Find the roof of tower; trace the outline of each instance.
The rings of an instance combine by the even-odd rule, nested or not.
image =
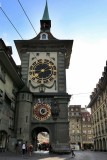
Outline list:
[[[43,20],[51,20],[49,18],[49,14],[48,9],[47,0],[46,1],[46,3],[43,16],[42,19]]]

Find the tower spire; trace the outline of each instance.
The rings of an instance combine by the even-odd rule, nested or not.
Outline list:
[[[48,7],[47,0],[46,1],[46,3],[43,15],[42,20],[40,20],[41,27],[41,31],[46,32],[50,32],[51,25],[51,21],[49,17]]]
[[[49,17],[48,7],[47,0],[46,1],[46,3],[43,16],[42,19],[43,20],[50,20]]]

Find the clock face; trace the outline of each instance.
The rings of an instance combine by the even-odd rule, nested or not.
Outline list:
[[[32,63],[32,64],[29,69],[30,71],[29,70],[30,79],[34,82],[38,84],[44,83],[42,84],[44,84],[52,82],[56,77],[57,71],[56,72],[56,67],[53,62],[47,59],[40,59],[36,61]]]
[[[43,121],[47,119],[51,116],[51,108],[49,104],[43,103],[38,103],[34,106],[33,110],[33,114],[36,119],[40,121]]]

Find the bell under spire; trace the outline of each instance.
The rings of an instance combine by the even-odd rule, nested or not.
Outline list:
[[[46,1],[46,3],[43,15],[42,20],[40,20],[41,27],[41,31],[46,32],[50,32],[51,25],[51,21],[49,17],[48,7],[47,0]]]

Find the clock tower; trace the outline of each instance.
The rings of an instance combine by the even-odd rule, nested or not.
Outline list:
[[[48,132],[49,136],[49,141],[51,146],[54,153],[70,153],[69,137],[69,133],[68,110],[68,104],[70,100],[71,95],[66,92],[66,69],[68,69],[72,50],[73,40],[60,40],[54,37],[51,32],[51,21],[49,17],[47,1],[46,0],[46,4],[42,20],[40,20],[40,32],[37,36],[32,39],[28,40],[15,40],[15,44],[19,54],[21,61],[21,72],[22,76],[25,86],[19,91],[17,96],[16,111],[16,133],[17,141],[25,141],[33,143],[36,151],[37,147],[37,135],[41,132]]]

